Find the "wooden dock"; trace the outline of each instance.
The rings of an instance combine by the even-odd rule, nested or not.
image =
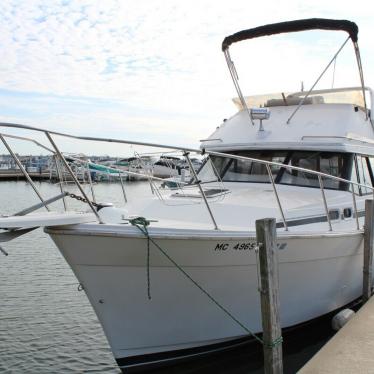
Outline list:
[[[298,373],[303,374],[330,374],[374,373],[374,297],[372,297],[342,329],[301,369]]]
[[[0,170],[0,181],[19,180],[25,180],[25,177],[20,170]],[[41,172],[43,173],[35,172],[29,172],[30,177],[34,180],[45,180],[50,179],[50,173],[48,172]]]

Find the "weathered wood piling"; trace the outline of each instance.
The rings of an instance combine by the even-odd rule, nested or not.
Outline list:
[[[282,338],[280,320],[280,311],[278,273],[278,253],[276,243],[276,221],[272,218],[266,218],[256,221],[256,235],[259,252],[260,281],[261,307],[263,333],[264,359],[264,370],[266,374],[283,374]]]
[[[371,296],[372,292],[373,280],[372,281],[373,276],[372,272],[373,260],[374,221],[374,205],[373,200],[365,200],[365,216],[364,239],[364,253],[363,276],[363,303],[367,302]]]

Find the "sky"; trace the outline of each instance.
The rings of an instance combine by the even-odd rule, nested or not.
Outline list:
[[[356,22],[359,27],[359,38],[366,84],[374,84],[374,27],[372,6],[369,1],[319,1],[289,0],[285,1],[265,0],[259,2],[237,0],[233,1],[199,0],[182,1],[172,0],[101,0],[47,0],[1,0],[0,8],[0,121],[25,124],[73,134],[198,147],[200,139],[207,138],[222,121],[236,112],[231,99],[236,96],[221,48],[223,38],[238,31],[270,23],[313,17],[347,19]],[[305,89],[309,88],[348,35],[343,32],[314,31],[269,37],[238,43],[230,49],[245,95],[285,91],[298,91],[303,81]],[[103,155],[128,155],[134,151],[134,147],[71,141],[58,137],[57,142],[63,151]],[[336,87],[360,85],[352,45],[348,43],[337,61],[334,81]],[[12,141],[19,153],[44,153],[26,142]],[[317,88],[331,88],[333,71],[328,71],[325,78]],[[14,131],[2,128],[0,132],[28,136],[30,132]],[[43,135],[37,135],[38,140],[48,143]],[[0,154],[6,150],[0,146]]]

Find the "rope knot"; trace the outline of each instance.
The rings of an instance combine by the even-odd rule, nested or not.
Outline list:
[[[284,337],[280,336],[273,341],[269,343],[265,343],[263,340],[263,345],[268,348],[274,348],[281,344],[282,344],[283,340],[283,338]]]
[[[148,220],[144,217],[139,216],[132,219],[129,219],[129,223],[134,226],[141,226],[145,228],[150,225],[150,221]]]

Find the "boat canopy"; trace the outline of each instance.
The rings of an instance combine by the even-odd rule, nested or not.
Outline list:
[[[310,19],[306,19],[283,22],[265,25],[245,30],[240,31],[225,38],[222,44],[222,50],[226,51],[232,43],[254,38],[277,34],[313,30],[317,29],[328,30],[346,31],[354,43],[356,43],[358,39],[358,26],[353,22],[346,20],[337,20],[318,18],[312,18]]]
[[[350,87],[348,88],[340,88],[320,90],[315,90],[311,92],[303,103],[303,105],[314,104],[351,104],[364,109],[365,105],[361,87]],[[247,96],[244,98],[248,108],[259,107],[272,107],[277,106],[298,105],[301,100],[307,95],[308,91],[301,91],[292,93],[288,92],[267,94],[252,96]],[[234,98],[233,101],[240,111],[244,108],[239,98]],[[370,99],[372,93],[370,88],[365,87],[365,93]]]

